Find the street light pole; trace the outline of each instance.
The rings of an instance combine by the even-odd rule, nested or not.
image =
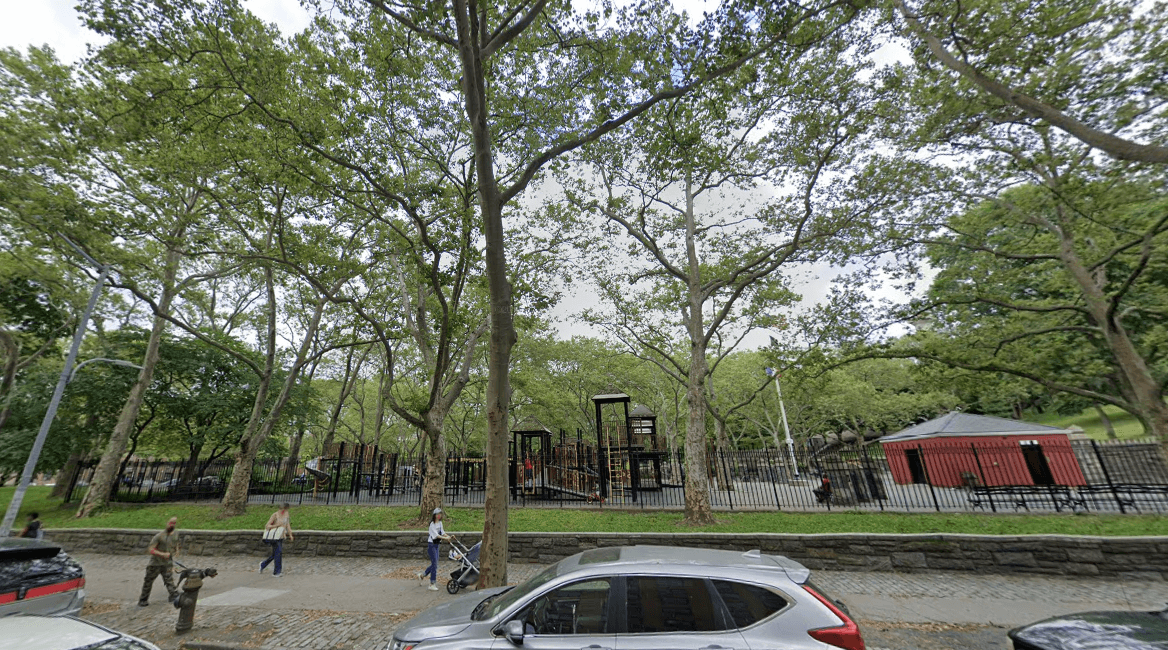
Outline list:
[[[119,366],[141,370],[142,366],[124,360],[104,358],[93,358],[82,362],[74,367],[67,383],[73,381],[78,371],[86,365],[95,362],[104,362]]]
[[[782,397],[780,383],[780,376],[776,369],[769,367],[765,369],[767,374],[775,379],[775,384],[779,402],[782,422],[785,432],[785,439],[788,449],[792,470],[795,478],[799,478],[799,473],[794,449],[794,445],[789,426]]]
[[[0,526],[0,538],[8,537],[17,516],[25,494],[30,483],[50,428],[61,400],[64,389],[71,377],[73,366],[86,331],[90,317],[103,288],[110,271],[110,266],[101,265],[98,279],[82,316],[79,321],[73,341],[60,376],[17,487]]]

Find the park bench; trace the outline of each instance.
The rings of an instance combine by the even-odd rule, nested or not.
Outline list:
[[[1089,498],[1096,509],[1100,509],[1100,503],[1115,503],[1123,507],[1141,511],[1140,504],[1149,505],[1153,502],[1158,502],[1162,505],[1168,505],[1168,485],[1154,484],[1117,484],[1113,485],[1090,485],[1079,488],[1079,492],[1085,498]]]
[[[975,509],[988,507],[992,503],[1012,506],[1015,511],[1023,509],[1030,511],[1030,506],[1048,503],[1058,511],[1067,508],[1075,512],[1087,509],[1086,499],[1065,486],[974,486],[969,487],[969,505]]]

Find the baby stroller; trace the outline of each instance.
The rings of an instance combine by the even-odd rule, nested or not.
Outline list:
[[[445,587],[449,594],[457,594],[460,589],[476,582],[479,577],[479,556],[481,548],[481,542],[475,544],[469,549],[455,539],[451,539],[452,548],[449,553],[449,559],[459,562],[459,566],[451,574],[451,579]]]

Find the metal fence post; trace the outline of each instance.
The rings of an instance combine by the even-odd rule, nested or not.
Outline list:
[[[869,486],[875,493],[871,496],[878,502],[881,512],[884,512],[884,491],[882,482],[879,477],[878,473],[873,467],[870,456],[866,447],[861,449],[864,460],[864,466],[867,474],[864,478],[872,480]]]
[[[726,489],[729,506],[732,512],[734,508],[733,499],[733,480],[726,462],[726,451],[715,448],[714,452],[721,464],[723,473],[726,478]],[[715,471],[715,479],[714,483],[717,484],[717,474]]]
[[[918,444],[918,453],[925,476],[936,511],[940,512],[939,504],[934,487],[932,483],[932,479],[929,473],[922,446]]]
[[[1092,439],[1091,444],[1095,455],[1099,463],[1105,478],[1119,509],[1122,514],[1126,514],[1126,508],[1112,480],[1104,458],[1099,450],[1097,442]]]
[[[993,499],[992,492],[989,488],[982,464],[977,451],[976,446],[971,443],[971,449],[981,477],[983,487],[987,488],[986,492],[992,512],[997,512],[995,503]]]
[[[777,482],[778,476],[772,461],[769,448],[764,448],[766,460],[767,476],[772,488],[775,499],[776,510],[781,510],[781,505],[777,488]]]

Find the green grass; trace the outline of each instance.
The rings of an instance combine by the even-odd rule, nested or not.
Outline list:
[[[695,528],[682,526],[680,513],[598,510],[517,508],[509,511],[510,530],[517,532],[622,532],[827,533],[957,533],[1010,535],[1031,534],[1058,534],[1104,536],[1168,536],[1168,517],[1136,515],[1041,515],[831,513],[717,513],[718,525]],[[58,500],[48,498],[50,487],[33,487],[25,497],[19,522],[22,527],[25,514],[37,509],[47,529],[85,527],[148,529],[162,528],[169,517],[178,516],[181,528],[225,530],[261,528],[274,508],[253,504],[244,516],[218,520],[215,506],[182,504],[136,505],[116,505],[97,517],[81,520],[74,518],[75,507],[63,507]],[[294,530],[396,530],[425,528],[403,525],[418,513],[411,507],[292,506]],[[449,508],[447,526],[451,530],[475,531],[483,528],[483,509]],[[6,507],[14,488],[1,488],[0,507]]]
[[[1075,415],[1066,416],[1050,411],[1040,414],[1027,411],[1023,419],[1039,424],[1064,428],[1072,426],[1078,426],[1090,437],[1097,440],[1105,440],[1109,437],[1098,413],[1093,407]],[[1107,414],[1119,439],[1130,439],[1147,437],[1143,427],[1137,419],[1129,413],[1111,405],[1107,405],[1102,408]]]

